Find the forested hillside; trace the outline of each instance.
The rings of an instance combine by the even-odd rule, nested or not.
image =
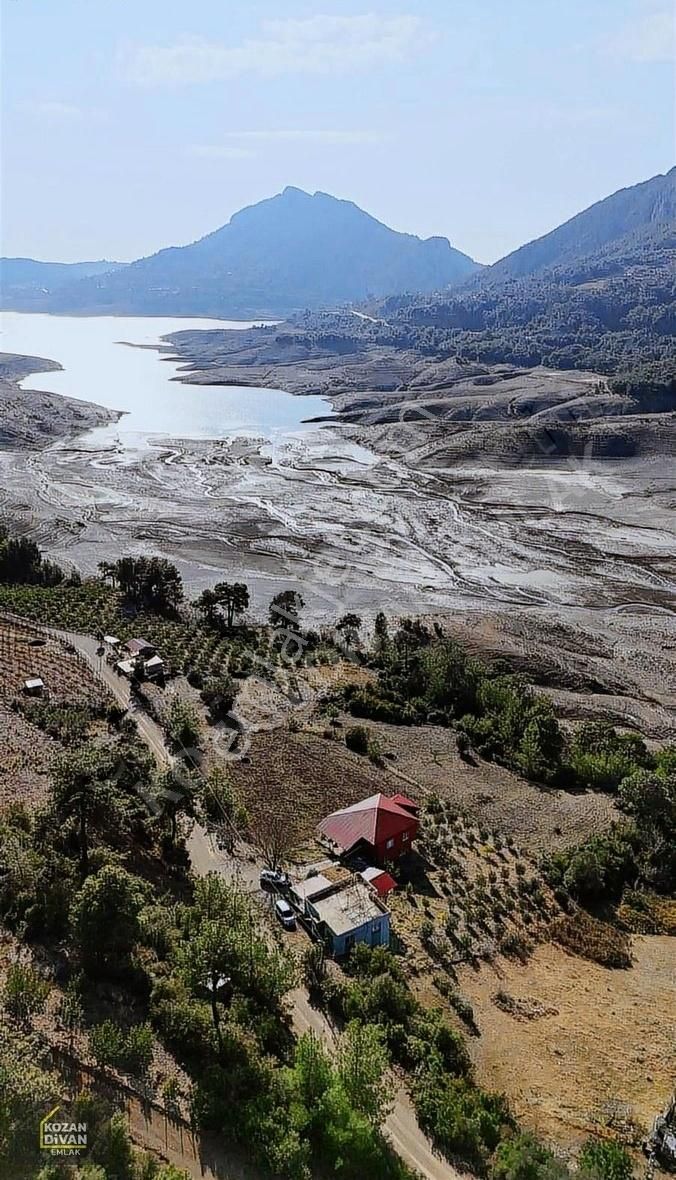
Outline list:
[[[460,361],[592,370],[626,382],[630,390],[656,396],[652,386],[674,385],[676,364],[676,168],[667,174],[609,197],[550,234],[479,273],[458,290],[428,295],[391,297],[370,306],[373,319],[357,322],[355,316],[305,317],[301,323],[312,334],[357,337],[409,349],[434,357],[457,357]]]

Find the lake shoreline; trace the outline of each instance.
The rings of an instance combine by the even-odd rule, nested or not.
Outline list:
[[[0,449],[18,448],[28,450],[41,450],[57,442],[76,437],[89,430],[114,423],[122,416],[122,411],[114,411],[87,400],[76,399],[67,395],[22,387],[21,382],[31,376],[49,372],[62,371],[62,365],[52,359],[9,353],[0,353],[0,403],[2,411],[0,422]]]
[[[351,424],[336,418],[272,437],[234,432],[223,438],[189,437],[158,431],[133,445],[127,432],[91,432],[92,415],[119,421],[119,412],[54,394],[38,394],[17,388],[29,362],[23,356],[13,392],[23,398],[47,398],[60,433],[44,439],[41,447],[9,442],[0,452],[0,516],[19,522],[53,560],[89,576],[104,558],[155,553],[176,561],[191,597],[224,577],[249,584],[255,616],[263,618],[272,595],[289,587],[303,594],[308,624],[329,622],[351,609],[370,619],[381,609],[391,616],[413,614],[470,621],[468,635],[493,624],[499,647],[509,642],[527,659],[535,649],[546,654],[550,636],[566,628],[565,666],[618,698],[612,708],[637,713],[637,700],[667,701],[675,615],[666,613],[674,586],[673,475],[663,458],[543,467],[498,464],[490,454],[449,466],[435,446],[413,446],[412,423]],[[195,387],[191,372],[185,369],[170,379],[189,409]],[[160,342],[157,360],[176,360],[172,340]],[[70,400],[82,416],[73,431],[64,409]],[[664,715],[655,713],[655,732],[665,727]],[[441,424],[430,424],[437,442]],[[607,652],[599,661],[592,651]]]

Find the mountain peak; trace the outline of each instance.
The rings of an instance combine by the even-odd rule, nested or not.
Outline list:
[[[298,310],[358,302],[370,296],[433,291],[461,281],[478,268],[476,263],[441,237],[425,241],[389,228],[353,203],[322,192],[311,193],[289,185],[283,191],[235,213],[225,225],[188,246],[169,248],[129,265],[123,273],[98,276],[95,281],[84,279],[53,292],[48,302],[49,310],[97,310],[116,313],[207,315],[228,318],[284,317]]]
[[[287,185],[278,196],[286,198],[294,198],[299,197],[303,199],[311,199],[312,196],[317,194],[312,194],[298,187],[290,185]]]

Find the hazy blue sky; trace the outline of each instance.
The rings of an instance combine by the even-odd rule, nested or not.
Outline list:
[[[285,0],[3,0],[2,252],[49,259],[132,258],[166,245],[191,241],[228,220],[232,212],[292,184],[349,198],[396,228],[427,236],[439,233],[482,261],[491,261],[616,189],[667,170],[674,160],[672,0]]]

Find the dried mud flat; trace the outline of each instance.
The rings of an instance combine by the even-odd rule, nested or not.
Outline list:
[[[95,447],[82,435],[31,452],[19,446],[0,450],[0,516],[18,522],[54,559],[92,574],[100,560],[124,553],[159,552],[177,561],[191,593],[224,576],[247,581],[253,589],[253,613],[262,615],[271,596],[284,585],[302,590],[308,621],[330,621],[351,608],[370,618],[377,612],[434,614],[466,628],[467,637],[508,649],[515,658],[551,666],[550,686],[615,698],[615,713],[640,720],[658,739],[670,723],[664,712],[674,706],[676,681],[674,612],[676,534],[674,473],[668,457],[600,461],[583,458],[505,466],[490,460],[448,463],[436,422],[317,426],[272,442],[236,436],[219,442],[146,437],[135,450],[119,440]],[[279,377],[272,367],[267,383]]]

